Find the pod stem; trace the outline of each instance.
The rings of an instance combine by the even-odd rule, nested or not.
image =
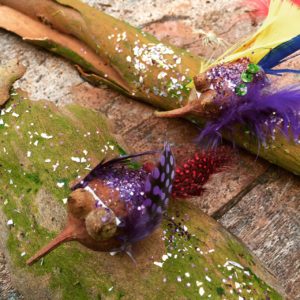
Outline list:
[[[168,111],[155,111],[155,115],[158,117],[168,118],[183,117],[188,114],[192,112],[192,107],[189,105],[187,105],[182,107]]]
[[[68,224],[62,232],[47,245],[41,249],[33,256],[28,260],[26,261],[27,265],[32,265],[38,261],[40,259],[55,249],[60,245],[65,242],[69,241],[74,240],[74,227],[69,224]]]

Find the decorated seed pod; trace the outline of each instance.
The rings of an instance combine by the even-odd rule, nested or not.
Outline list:
[[[175,176],[175,161],[169,145],[166,144],[160,156],[159,162],[151,168],[134,169],[125,163],[131,158],[152,153],[150,152],[118,158],[98,164],[82,181],[74,186],[68,200],[68,219],[66,227],[57,237],[28,260],[27,264],[31,265],[64,242],[77,241],[88,248],[98,251],[111,251],[116,252],[129,250],[132,244],[145,238],[155,230],[161,222],[163,214],[167,208],[172,189],[172,182]]]

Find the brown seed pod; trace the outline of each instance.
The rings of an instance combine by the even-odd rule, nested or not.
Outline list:
[[[194,82],[196,90],[200,92],[204,92],[208,90],[209,90],[210,84],[210,83],[207,77],[206,78],[206,73],[202,73],[194,77]]]
[[[68,212],[77,218],[85,218],[95,207],[95,201],[93,195],[87,191],[81,188],[72,192],[68,198]]]
[[[152,171],[148,172],[142,168],[135,169],[125,163],[128,159],[148,154],[156,153],[152,151],[120,157],[107,161],[102,161],[80,182],[72,186],[72,191],[68,199],[68,221],[66,227],[57,237],[28,260],[27,264],[31,265],[64,242],[77,241],[88,248],[97,251],[126,251],[131,244],[143,239],[153,232],[161,222],[164,211],[167,207],[172,188],[172,181],[175,175],[174,167],[175,161],[168,143],[166,143],[156,166]]]
[[[116,217],[112,210],[102,207],[98,207],[100,208],[95,209],[90,212],[86,218],[85,222],[87,231],[89,235],[97,241],[107,240],[108,239],[112,237],[113,237],[117,230]]]
[[[95,204],[96,203],[93,195],[89,191],[79,188],[71,193],[68,199],[68,221],[64,230],[53,240],[27,261],[27,265],[32,265],[40,259],[63,243],[71,241],[77,241],[90,249],[97,251],[108,251],[120,247],[120,242],[114,236],[117,230],[116,217],[112,210],[104,207],[97,208]]]

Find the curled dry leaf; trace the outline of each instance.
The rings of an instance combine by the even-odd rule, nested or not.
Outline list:
[[[23,2],[11,0],[1,0],[0,15],[0,27],[17,34],[27,41],[36,44],[70,60],[79,67],[84,78],[94,84],[105,83],[132,97],[137,98],[156,106],[166,109],[176,108],[176,106],[185,104],[189,96],[189,91],[185,86],[191,82],[193,75],[197,74],[204,59],[197,57],[186,51],[169,45],[165,45],[152,36],[137,29],[122,21],[116,19],[90,7],[78,1],[56,1],[48,0],[40,1],[34,0]],[[182,82],[172,82],[172,77],[177,78],[181,76]]]
[[[23,76],[26,70],[24,66],[18,63],[16,60],[9,61],[6,65],[0,66],[0,106],[4,105],[9,98],[9,92],[11,87],[14,82]]]

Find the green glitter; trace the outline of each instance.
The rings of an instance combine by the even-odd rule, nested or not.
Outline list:
[[[255,74],[259,72],[261,70],[260,66],[259,66],[256,64],[251,63],[248,65],[247,72],[250,73]]]
[[[246,85],[242,83],[243,84],[238,85],[235,90],[235,93],[239,96],[243,96],[247,94],[248,89]]]
[[[253,81],[254,77],[253,78],[253,74],[250,73],[246,71],[247,72],[243,72],[241,75],[241,78],[243,82],[249,83]]]

